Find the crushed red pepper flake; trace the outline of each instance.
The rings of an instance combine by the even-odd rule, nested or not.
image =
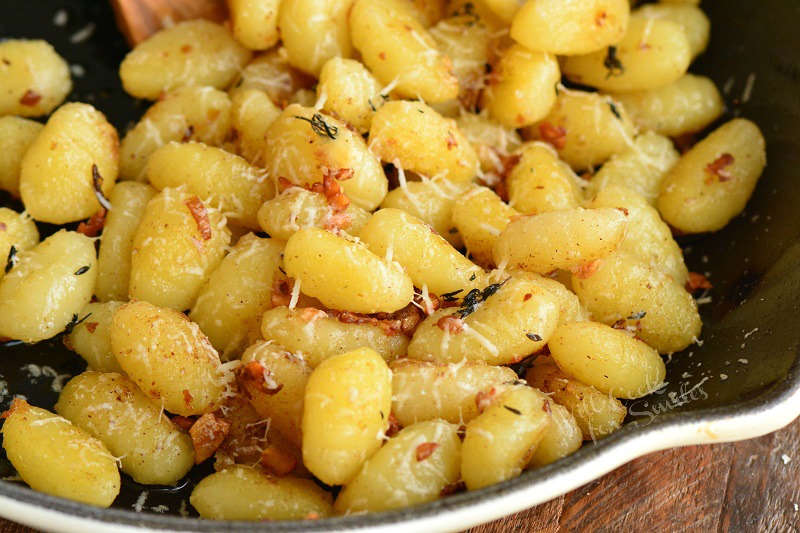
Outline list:
[[[212,232],[207,210],[202,201],[197,196],[193,196],[184,202],[196,222],[197,228],[203,240],[207,241],[212,238]]]
[[[440,496],[443,497],[451,495],[456,493],[466,491],[466,485],[464,481],[456,481],[458,482],[451,483],[445,486],[440,492]]]
[[[439,444],[435,442],[426,442],[417,446],[415,452],[416,461],[420,462],[430,457],[439,446]]]
[[[559,150],[563,149],[565,147],[567,130],[563,127],[559,126],[555,126],[549,122],[543,122],[538,126],[539,134],[544,141],[549,143]]]
[[[492,404],[497,392],[496,387],[492,387],[487,391],[480,391],[476,394],[475,399],[476,406],[479,413],[481,413]]]
[[[576,267],[571,268],[570,270],[574,275],[580,279],[586,279],[592,276],[598,269],[601,264],[599,258],[590,262],[584,263]]]
[[[447,135],[446,140],[447,150],[451,150],[459,145],[452,131],[448,130],[448,134]]]
[[[625,216],[629,216],[629,211],[627,208],[623,207],[617,207],[616,209],[622,212]]]
[[[399,432],[402,427],[398,420],[394,414],[391,411],[388,417],[388,421],[389,425],[385,432],[386,437],[391,437],[395,435]]]
[[[216,416],[212,413],[206,413],[196,420],[189,430],[195,451],[195,464],[199,464],[212,456],[224,441],[230,430],[231,424],[225,420]]]
[[[183,396],[183,399],[186,406],[191,406],[193,399],[193,397],[190,392],[186,389],[185,388],[182,392]]]
[[[705,184],[709,185],[713,183],[715,177],[721,182],[729,181],[734,178],[727,168],[735,162],[734,156],[729,153],[724,153],[713,162],[706,166],[705,171],[710,175],[705,178]]]
[[[692,293],[702,289],[705,290],[713,288],[713,286],[706,276],[695,272],[690,272],[688,281],[686,283],[686,290]]]
[[[464,324],[463,320],[457,317],[458,316],[449,315],[440,318],[436,324],[439,328],[448,333],[453,334],[458,334],[462,332],[464,328]]]
[[[77,232],[90,237],[95,237],[100,233],[104,226],[107,213],[107,211],[104,207],[100,207],[100,209],[95,213],[85,222],[81,222],[76,229]]]
[[[278,278],[273,283],[271,298],[271,303],[274,307],[287,306],[291,303],[291,293],[294,282],[293,278]]]
[[[5,223],[1,222],[0,223],[0,231],[4,231],[3,232],[7,230],[7,225]]]
[[[27,106],[34,106],[38,104],[42,99],[42,95],[32,89],[28,89],[19,100],[20,104]]]
[[[297,466],[297,459],[290,454],[274,446],[270,445],[263,450],[259,463],[260,465],[274,475],[281,477],[285,476],[294,471]]]
[[[278,188],[279,192],[282,192],[288,189],[296,186],[296,185],[286,178],[282,176],[278,176]]]
[[[99,324],[97,323],[99,322],[88,322],[85,324],[87,331],[88,329],[89,333],[94,333]]]

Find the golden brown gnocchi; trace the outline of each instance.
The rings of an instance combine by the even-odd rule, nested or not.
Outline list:
[[[68,64],[54,49],[49,43],[39,40],[8,39],[0,43],[0,85],[3,89],[0,93],[0,117],[4,115],[13,115],[33,117],[46,115],[62,103],[72,88],[72,83]]]
[[[118,175],[119,142],[116,130],[107,121],[104,115],[88,104],[68,103],[57,110],[49,119],[44,128],[27,149],[21,163],[19,187],[22,200],[28,213],[36,220],[58,224],[76,221],[87,218],[102,208],[108,208],[107,197],[112,190]]]
[[[195,86],[209,86],[219,89],[226,88],[250,59],[251,53],[234,39],[227,29],[210,21],[199,19],[179,23],[156,34],[140,44],[126,56],[120,66],[120,77],[126,91],[134,97],[155,100],[163,93],[180,87]]]

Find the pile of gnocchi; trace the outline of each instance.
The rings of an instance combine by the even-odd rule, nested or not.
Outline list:
[[[0,207],[0,338],[32,344],[61,334],[65,345],[87,361],[87,370],[66,383],[52,413],[17,397],[3,417],[3,447],[22,480],[36,490],[101,507],[112,505],[120,489],[120,471],[141,484],[174,485],[201,462],[212,461],[215,472],[195,485],[189,502],[203,518],[232,520],[307,519],[401,508],[501,482],[558,460],[620,428],[627,414],[622,400],[640,398],[664,385],[664,356],[696,343],[702,326],[693,292],[711,287],[706,277],[688,271],[674,235],[717,231],[743,210],[766,163],[765,142],[756,124],[740,117],[716,127],[724,102],[712,80],[686,71],[709,42],[710,23],[695,1],[664,0],[632,8],[628,0],[229,0],[230,20],[225,25],[197,19],[169,26],[133,48],[119,67],[122,84],[131,97],[153,101],[140,121],[121,135],[93,105],[62,102],[72,87],[67,63],[45,41],[11,40],[0,42],[0,187],[21,200],[24,212]],[[36,222],[65,226],[40,242]]]

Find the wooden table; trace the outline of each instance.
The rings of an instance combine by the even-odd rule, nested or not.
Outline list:
[[[651,454],[623,466],[602,478],[555,500],[499,521],[472,529],[469,533],[583,531],[675,531],[800,532],[800,419],[785,429],[758,439],[738,443],[690,447]],[[30,528],[0,520],[0,533],[30,533]]]

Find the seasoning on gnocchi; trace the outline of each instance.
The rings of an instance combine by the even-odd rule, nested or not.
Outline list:
[[[0,42],[0,188],[10,205],[0,207],[0,344],[64,343],[84,372],[54,379],[55,414],[16,398],[4,416],[3,446],[20,479],[38,491],[98,506],[110,506],[129,479],[146,487],[135,507],[143,507],[149,490],[185,492],[195,513],[208,520],[307,520],[405,508],[506,481],[560,460],[623,427],[629,414],[625,402],[657,393],[676,370],[670,362],[699,339],[703,326],[694,290],[713,291],[712,281],[688,269],[682,234],[718,231],[744,210],[766,164],[766,140],[758,126],[744,117],[716,125],[726,106],[715,82],[688,69],[709,44],[710,22],[696,0],[645,3],[616,0],[227,0],[229,21],[177,20],[134,47],[118,67],[121,85],[130,96],[150,101],[137,121],[111,126],[100,108],[64,100],[71,89],[70,66],[44,41],[11,39]]]

